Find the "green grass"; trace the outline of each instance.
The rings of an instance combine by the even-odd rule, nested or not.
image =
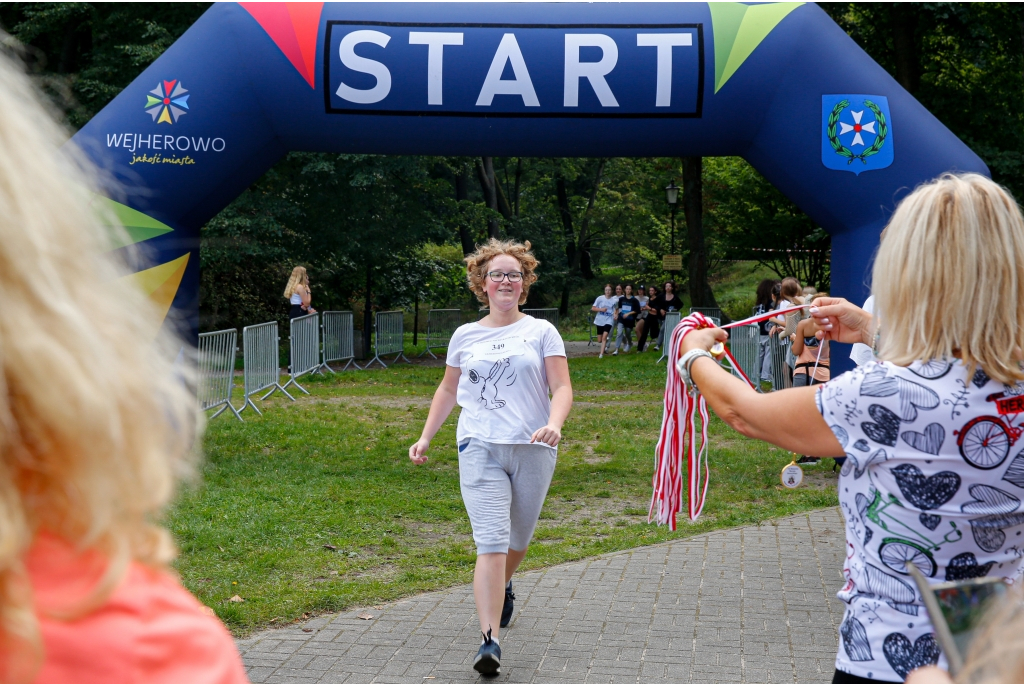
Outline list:
[[[205,439],[206,458],[200,484],[183,493],[168,520],[182,551],[177,566],[186,586],[215,611],[237,635],[311,614],[366,605],[470,581],[475,555],[460,495],[455,440],[456,409],[433,442],[428,463],[416,468],[407,458],[408,447],[418,435],[443,368],[399,365],[385,371],[352,372],[301,381],[313,393],[293,403],[277,396],[263,403],[264,417],[247,410],[244,424],[224,415],[209,425]],[[621,357],[572,359],[570,363],[577,403],[565,427],[557,470],[524,568],[534,568],[837,504],[831,462],[808,469],[807,485],[793,492],[780,487],[779,472],[791,455],[742,437],[715,418],[711,428],[711,478],[706,511],[697,523],[681,522],[677,532],[646,524],[654,449],[661,418],[665,366],[656,364],[654,353]],[[237,593],[243,603],[227,601]]]

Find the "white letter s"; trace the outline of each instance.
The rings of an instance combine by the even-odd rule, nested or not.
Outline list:
[[[339,56],[343,65],[354,71],[370,74],[376,78],[377,82],[373,88],[366,90],[352,88],[342,82],[336,92],[338,96],[350,102],[361,104],[371,104],[381,101],[389,94],[391,87],[391,74],[385,65],[379,62],[358,56],[354,51],[355,46],[361,43],[372,43],[385,48],[391,37],[381,32],[370,30],[358,30],[349,33],[342,40],[339,47]]]

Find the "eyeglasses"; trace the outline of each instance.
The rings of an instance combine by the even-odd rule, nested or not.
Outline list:
[[[510,283],[522,282],[523,277],[523,272],[509,272],[507,273],[499,271],[489,271],[487,274],[491,281],[498,283],[502,282],[507,277]]]

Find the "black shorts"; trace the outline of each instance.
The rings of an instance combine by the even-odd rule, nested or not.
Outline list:
[[[611,332],[612,324],[608,324],[604,325],[597,325],[597,334],[599,335]]]

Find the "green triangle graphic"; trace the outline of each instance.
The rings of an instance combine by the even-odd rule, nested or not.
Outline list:
[[[748,5],[731,2],[709,2],[712,18],[715,46],[715,92],[717,93],[757,47],[785,17],[804,2],[785,2]]]
[[[144,241],[174,231],[168,226],[139,211],[105,197],[96,195],[95,200],[100,206],[102,210],[99,214],[100,221],[105,225],[110,225],[109,217],[111,213],[124,228],[127,236],[121,235],[113,240],[112,250]]]
[[[154,105],[161,104],[162,100],[154,97],[151,95],[147,95],[147,103],[144,108],[152,107]]]

